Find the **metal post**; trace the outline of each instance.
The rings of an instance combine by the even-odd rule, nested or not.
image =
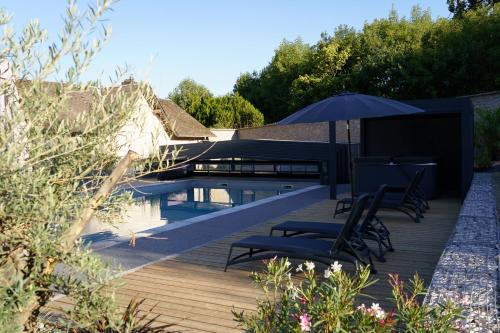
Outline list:
[[[330,199],[336,199],[337,195],[336,180],[336,126],[335,128],[336,122],[330,120],[329,125],[329,141],[328,164],[328,177],[330,188]]]
[[[347,126],[348,146],[348,153],[349,177],[351,189],[351,197],[354,198],[354,191],[353,172],[353,166],[352,157],[351,144],[350,125],[350,123],[348,119],[347,121]]]

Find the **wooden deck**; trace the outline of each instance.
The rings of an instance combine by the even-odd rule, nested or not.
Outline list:
[[[146,299],[144,306],[145,311],[154,306],[153,313],[158,316],[158,323],[174,324],[170,330],[181,332],[241,332],[233,320],[231,309],[251,311],[255,307],[256,299],[263,294],[251,284],[249,273],[262,267],[260,262],[252,263],[230,267],[226,273],[223,270],[230,243],[249,235],[258,234],[268,234],[271,225],[286,220],[322,221],[328,222],[333,220],[332,213],[333,201],[327,200],[286,215],[279,218],[182,254],[178,257],[147,266],[123,276],[124,286],[119,289],[117,297],[121,304],[126,304],[133,296]],[[404,279],[410,279],[416,271],[429,283],[435,266],[455,224],[460,205],[458,200],[449,199],[431,201],[431,207],[421,224],[416,224],[400,213],[383,211],[379,215],[391,231],[395,252],[386,254],[387,263],[375,262],[378,272],[375,276],[379,281],[368,289],[367,293],[377,298],[381,305],[388,305],[387,300],[390,296],[390,289],[387,283],[387,273],[398,273]],[[62,299],[51,305],[55,307],[71,305],[68,300]],[[345,263],[344,268],[352,270],[352,265]],[[343,221],[341,216],[335,220]]]

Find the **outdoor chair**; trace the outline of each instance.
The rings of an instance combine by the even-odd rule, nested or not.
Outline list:
[[[389,205],[396,202],[405,203],[400,206],[407,206],[407,208],[411,210],[420,218],[424,217],[423,213],[428,209],[428,204],[426,199],[422,192],[419,191],[419,186],[422,181],[425,171],[425,169],[421,169],[415,173],[415,175],[406,189],[402,188],[389,187],[385,198],[383,204]],[[394,208],[392,207],[384,207],[387,208]]]
[[[390,238],[390,233],[388,229],[376,215],[387,190],[387,185],[381,185],[372,199],[366,215],[363,221],[355,230],[359,239],[371,240],[377,242],[378,248],[378,253],[372,252],[380,262],[385,262],[384,254],[388,251],[394,251]],[[309,238],[338,238],[344,224],[340,223],[292,221],[286,221],[271,228],[270,235],[272,236],[275,231],[282,231],[285,237],[304,235]]]
[[[231,245],[224,271],[231,265],[276,257],[280,258],[284,257],[315,261],[330,265],[336,260],[340,260],[350,262],[356,265],[360,263],[364,265],[370,265],[371,272],[375,273],[376,271],[371,258],[370,252],[365,243],[360,239],[355,231],[356,227],[360,220],[368,200],[368,195],[362,195],[354,203],[350,214],[340,232],[335,240],[331,240],[313,239],[305,237],[283,237],[261,236],[252,236],[233,243]],[[234,248],[248,249],[248,251],[231,258]]]
[[[423,177],[424,170],[418,170],[406,188],[400,188],[388,187],[384,198],[381,203],[380,208],[393,209],[404,213],[410,217],[414,222],[419,223],[427,207],[425,197],[423,197],[417,189]],[[350,211],[352,206],[353,198],[345,198],[338,201],[335,208],[334,217],[340,214]]]

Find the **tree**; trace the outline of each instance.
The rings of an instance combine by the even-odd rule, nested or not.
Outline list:
[[[290,41],[284,40],[276,50],[271,62],[260,72],[246,73],[239,77],[235,85],[234,90],[251,103],[258,109],[262,111],[267,122],[274,122],[279,120],[290,113],[288,105],[291,97],[290,92],[290,86],[296,78],[305,73],[305,71],[311,51],[310,46],[298,38],[294,41]]]
[[[186,111],[197,119],[197,109],[200,104],[205,99],[209,99],[213,97],[212,93],[204,86],[191,79],[188,78],[181,81],[178,85],[168,96],[169,98]]]
[[[477,9],[481,7],[489,7],[493,6],[493,4],[498,2],[498,0],[447,0],[448,8],[450,12],[454,15],[454,17],[460,18],[468,11]]]
[[[261,126],[264,122],[264,116],[251,103],[238,94],[229,94],[224,96],[214,97],[212,93],[205,87],[190,79],[185,79],[169,94],[169,98],[185,109],[196,119],[205,126],[219,128],[236,128],[256,126]]]
[[[500,56],[500,46],[498,42],[500,38],[500,4],[496,4],[492,9],[481,8],[467,12],[460,20],[453,20],[440,19],[435,22],[432,28],[422,39],[422,46],[417,55],[417,61],[422,73],[418,78],[424,78],[415,87],[415,97],[433,96],[437,97],[458,96],[496,90],[500,89],[500,64],[497,60]]]
[[[213,102],[214,122],[212,126],[216,128],[237,128],[263,126],[264,122],[264,117],[253,105],[238,94],[231,95],[229,94],[224,96],[214,98]]]
[[[39,315],[42,308],[57,292],[73,299],[76,305],[64,313],[59,322],[45,324],[62,325],[64,331],[79,332],[136,332],[134,310],[123,317],[113,297],[114,282],[112,272],[78,237],[93,215],[97,214],[101,221],[118,223],[123,207],[132,200],[129,194],[111,195],[114,187],[138,155],[131,151],[118,163],[116,138],[132,114],[140,95],[148,93],[144,87],[125,93],[120,89],[106,89],[97,82],[82,82],[81,76],[108,37],[109,29],[105,28],[102,35],[96,35],[102,16],[109,10],[110,2],[105,0],[81,14],[71,1],[67,8],[63,29],[57,42],[46,44],[46,33],[35,20],[29,23],[19,36],[15,35],[4,12],[0,14],[4,33],[0,38],[0,61],[2,65],[0,92],[2,103],[0,109],[0,225],[0,331],[5,332],[36,332],[44,321]],[[63,116],[72,97],[85,95],[90,109],[70,122]],[[60,82],[46,84],[46,79],[56,77],[64,72]],[[20,89],[16,89],[15,78],[22,78]]]
[[[335,92],[339,92],[345,89],[343,77],[341,73],[345,67],[347,62],[351,55],[351,47],[337,38],[331,38],[324,33],[319,42],[312,47],[305,67],[308,71],[294,79],[290,87],[290,92],[291,100],[288,106],[288,112],[291,113],[314,102],[330,96]]]
[[[365,24],[362,31],[358,34],[359,42],[352,55],[357,58],[356,71],[351,77],[351,84],[357,91],[380,96],[385,96],[393,98],[412,98],[419,91],[422,78],[421,68],[419,62],[416,58],[421,50],[422,38],[429,32],[433,25],[431,16],[429,11],[423,11],[418,7],[414,7],[410,18],[399,18],[396,11],[392,10],[387,18],[377,19],[370,23]]]
[[[261,70],[243,74],[237,79],[234,90],[258,108],[264,115],[266,122],[276,122],[305,106],[345,90],[398,99],[409,99],[458,96],[500,89],[500,45],[500,3],[489,6],[476,6],[463,14],[460,19],[432,19],[430,12],[415,5],[409,17],[400,17],[394,9],[388,16],[365,24],[361,32],[346,26],[339,26],[331,36],[323,33],[315,45],[310,46],[299,41],[281,43],[269,64]]]
[[[233,128],[237,128],[256,127],[264,125],[264,117],[262,113],[257,109],[249,102],[237,93],[233,95],[232,94],[233,110],[236,110],[234,123]]]

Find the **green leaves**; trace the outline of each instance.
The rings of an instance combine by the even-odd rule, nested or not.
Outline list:
[[[496,157],[500,157],[500,156],[496,156],[500,151],[500,108],[493,110],[476,110],[475,117],[476,115],[475,124],[475,137],[476,157],[475,161],[476,167],[482,169],[491,167],[492,161]]]
[[[108,196],[94,204],[94,197],[116,164],[119,147],[117,140],[135,110],[139,98],[144,98],[146,86],[139,84],[127,90],[120,86],[106,89],[98,82],[82,83],[81,76],[104,43],[110,30],[103,30],[103,36],[96,35],[100,19],[107,12],[110,1],[103,0],[86,12],[80,13],[72,1],[69,2],[63,29],[55,42],[46,42],[46,34],[36,21],[30,22],[18,37],[7,26],[1,38],[0,64],[2,71],[0,94],[5,103],[0,110],[0,290],[0,327],[10,332],[22,330],[33,331],[43,318],[38,317],[39,311],[56,292],[71,296],[77,304],[61,318],[67,328],[77,328],[84,332],[115,332],[120,330],[121,315],[112,296],[114,288],[113,271],[79,242],[67,237],[67,233],[82,214],[97,205],[100,221],[118,223],[124,206],[131,201],[129,194]],[[61,61],[65,64],[65,82],[46,82],[61,70]],[[68,238],[70,246],[62,248]]]
[[[412,10],[410,17],[399,17],[394,9],[387,18],[381,18],[365,24],[361,32],[345,26],[339,26],[332,35],[324,33],[315,45],[304,44],[300,39],[291,42],[285,41],[280,44],[269,64],[261,70],[243,74],[237,79],[234,90],[258,108],[264,115],[266,122],[276,122],[305,106],[346,90],[399,99],[408,99],[458,96],[500,89],[500,45],[500,4],[493,5],[491,1],[474,1],[450,0],[450,2],[466,3],[468,10],[458,19],[439,18],[433,21],[429,11],[416,6]],[[474,5],[481,2],[490,4],[488,6]]]
[[[447,0],[448,8],[451,13],[457,18],[461,18],[469,11],[483,7],[487,8],[492,6],[495,2],[495,0]]]
[[[264,117],[253,105],[237,93],[223,96],[214,97],[208,89],[191,79],[185,79],[169,94],[169,98],[190,114],[205,126],[217,128],[237,128],[257,126],[262,126],[264,123]]]
[[[189,113],[194,116],[196,114],[196,110],[202,102],[204,100],[213,97],[212,93],[204,86],[198,83],[193,80],[188,78],[181,81],[175,89],[170,93],[168,97],[183,109]]]
[[[389,277],[393,290],[395,309],[387,312],[374,302],[371,306],[359,303],[359,298],[367,287],[376,282],[370,276],[369,267],[360,268],[352,274],[342,270],[342,265],[336,262],[324,271],[324,278],[318,278],[313,263],[307,262],[297,267],[296,272],[302,272],[304,276],[291,276],[294,269],[286,258],[282,259],[274,258],[266,262],[266,267],[262,273],[251,273],[252,280],[264,290],[264,298],[257,300],[257,312],[248,314],[233,311],[236,320],[246,332],[302,332],[307,331],[313,333],[361,332],[380,333],[409,332],[421,333],[428,332],[458,332],[457,322],[461,317],[461,309],[452,301],[433,307],[420,304],[418,297],[425,292],[423,282],[416,274],[408,289],[395,274]]]

